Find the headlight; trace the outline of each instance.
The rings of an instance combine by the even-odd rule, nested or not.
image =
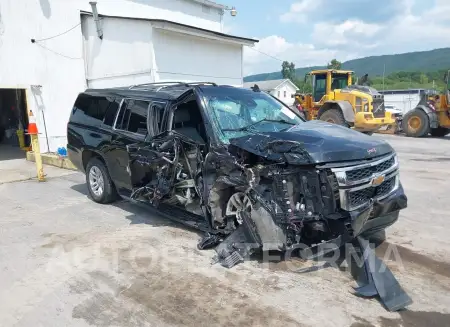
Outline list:
[[[369,110],[369,106],[367,102],[365,105],[364,103],[364,112],[368,112]]]

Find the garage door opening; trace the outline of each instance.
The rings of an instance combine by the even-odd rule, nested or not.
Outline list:
[[[0,160],[7,160],[12,159],[25,158],[26,154],[23,148],[30,146],[30,140],[29,136],[24,134],[28,124],[26,93],[26,89],[4,89],[0,88]]]

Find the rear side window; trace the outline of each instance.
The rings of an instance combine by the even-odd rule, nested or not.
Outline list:
[[[147,127],[147,122],[149,102],[148,101],[134,100],[125,100],[124,105],[118,117],[116,128],[122,130],[146,136],[148,132]]]
[[[94,125],[100,125],[107,117],[107,113],[111,112],[115,116],[118,106],[114,98],[106,97],[96,96],[85,94],[80,94],[77,99],[74,106],[73,110],[73,114],[71,120],[74,121]],[[108,121],[104,122],[111,127],[112,123],[110,118],[108,118]]]

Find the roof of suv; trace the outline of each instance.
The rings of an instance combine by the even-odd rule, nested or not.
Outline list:
[[[186,82],[162,82],[158,83],[152,83],[136,85],[125,87],[120,87],[100,89],[88,89],[84,92],[92,94],[98,93],[125,96],[123,97],[134,96],[152,96],[169,100],[175,100],[187,91],[201,86],[214,87],[233,87],[228,85],[218,85],[214,83],[208,82],[184,83]]]

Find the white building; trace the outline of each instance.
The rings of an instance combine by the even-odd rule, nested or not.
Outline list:
[[[229,8],[208,0],[98,0],[96,6],[99,15],[98,26],[93,14],[95,8],[86,0],[1,0],[0,5],[0,112],[18,111],[13,115],[8,112],[13,121],[15,115],[26,126],[26,110],[32,110],[37,119],[42,152],[55,152],[57,148],[66,146],[66,125],[75,99],[78,93],[89,87],[100,88],[163,81],[209,81],[223,84],[243,86],[243,46],[253,46],[256,40],[223,34],[223,17]]]
[[[270,93],[289,106],[294,104],[294,95],[299,89],[291,80],[287,79],[280,79],[278,80],[272,80],[252,82],[248,82],[244,83],[244,87],[248,88],[254,86],[255,84],[258,85],[259,89],[266,92]]]

